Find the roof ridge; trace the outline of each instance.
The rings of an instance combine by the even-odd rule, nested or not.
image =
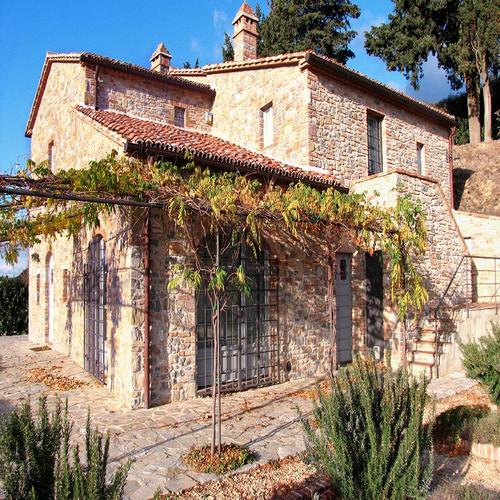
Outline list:
[[[314,54],[314,56],[324,60],[329,63],[344,69],[347,71],[385,88],[398,94],[419,104],[427,107],[445,116],[454,120],[454,117],[437,107],[420,99],[413,97],[399,89],[365,74],[365,73],[350,67],[332,58],[315,52],[311,50],[309,54]]]

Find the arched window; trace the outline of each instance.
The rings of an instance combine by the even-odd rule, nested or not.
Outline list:
[[[257,255],[244,243],[237,246],[221,245],[224,250],[220,258],[221,265],[230,273],[235,271],[241,265],[244,270],[250,289],[249,293],[245,293],[232,284],[228,285],[224,294],[220,320],[221,372],[222,390],[227,392],[279,382],[278,268],[276,261],[270,259],[268,252],[264,250]],[[197,381],[198,388],[201,392],[209,390],[212,385],[212,376],[214,352],[212,317],[212,309],[206,281],[198,292],[196,297]],[[215,254],[215,242],[212,238],[208,243],[201,244],[199,257],[203,263],[211,260]]]
[[[87,259],[84,270],[84,306],[85,316],[84,355],[85,369],[98,380],[104,383],[106,375],[106,281],[107,269],[105,255],[105,243],[101,235],[97,235],[91,241],[88,248]]]

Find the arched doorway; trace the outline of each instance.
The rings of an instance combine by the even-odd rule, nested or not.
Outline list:
[[[106,280],[107,271],[105,255],[105,244],[101,235],[97,235],[91,241],[88,248],[87,260],[84,270],[84,308],[85,318],[84,347],[84,365],[86,370],[104,384],[106,380]]]
[[[228,392],[277,383],[279,379],[279,325],[278,302],[278,266],[276,261],[270,258],[267,251],[262,251],[256,255],[244,242],[239,246],[220,245],[226,250],[220,257],[221,264],[229,274],[242,265],[250,288],[249,293],[245,293],[232,284],[227,285],[220,319],[221,371],[221,391]],[[202,393],[211,389],[214,352],[212,316],[212,308],[206,282],[197,293],[196,302],[196,365],[198,390]],[[209,245],[204,244],[201,248],[199,256],[202,261],[208,261],[207,246],[213,256],[216,244],[210,241]]]

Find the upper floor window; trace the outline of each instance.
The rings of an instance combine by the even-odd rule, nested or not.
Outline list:
[[[48,150],[48,164],[50,169],[54,174],[56,171],[56,149],[53,141],[49,143]]]
[[[264,148],[273,144],[274,140],[273,119],[273,108],[272,103],[262,108],[262,143]]]
[[[382,122],[383,118],[379,115],[368,113],[367,118],[368,157],[368,171],[369,175],[379,173],[383,171],[383,159],[382,128]]]
[[[185,108],[179,107],[175,106],[177,107],[174,107],[174,122],[175,126],[183,128],[185,127]]]
[[[417,158],[416,157],[417,163],[417,171],[419,174],[423,174],[424,168],[424,144],[417,142],[416,148]]]

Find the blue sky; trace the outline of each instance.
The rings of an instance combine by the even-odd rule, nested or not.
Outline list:
[[[147,66],[151,55],[159,41],[163,41],[173,55],[173,65],[181,66],[184,61],[194,62],[197,57],[204,64],[220,61],[224,32],[232,32],[231,22],[242,0],[169,0],[161,2],[121,0],[82,1],[66,0],[22,1],[0,0],[0,46],[3,50],[0,63],[0,172],[16,171],[16,164],[24,165],[30,150],[29,140],[24,137],[24,131],[46,52],[90,51]],[[420,93],[413,91],[402,75],[387,71],[383,62],[377,58],[368,56],[363,47],[363,32],[384,21],[391,10],[392,1],[354,0],[361,7],[361,17],[353,22],[353,27],[360,33],[350,46],[357,56],[348,65],[370,76],[427,101],[435,101],[451,93],[446,80],[434,61],[427,63]],[[13,271],[0,261],[0,274],[15,274],[26,262]],[[255,6],[255,1],[249,0],[250,5]]]

